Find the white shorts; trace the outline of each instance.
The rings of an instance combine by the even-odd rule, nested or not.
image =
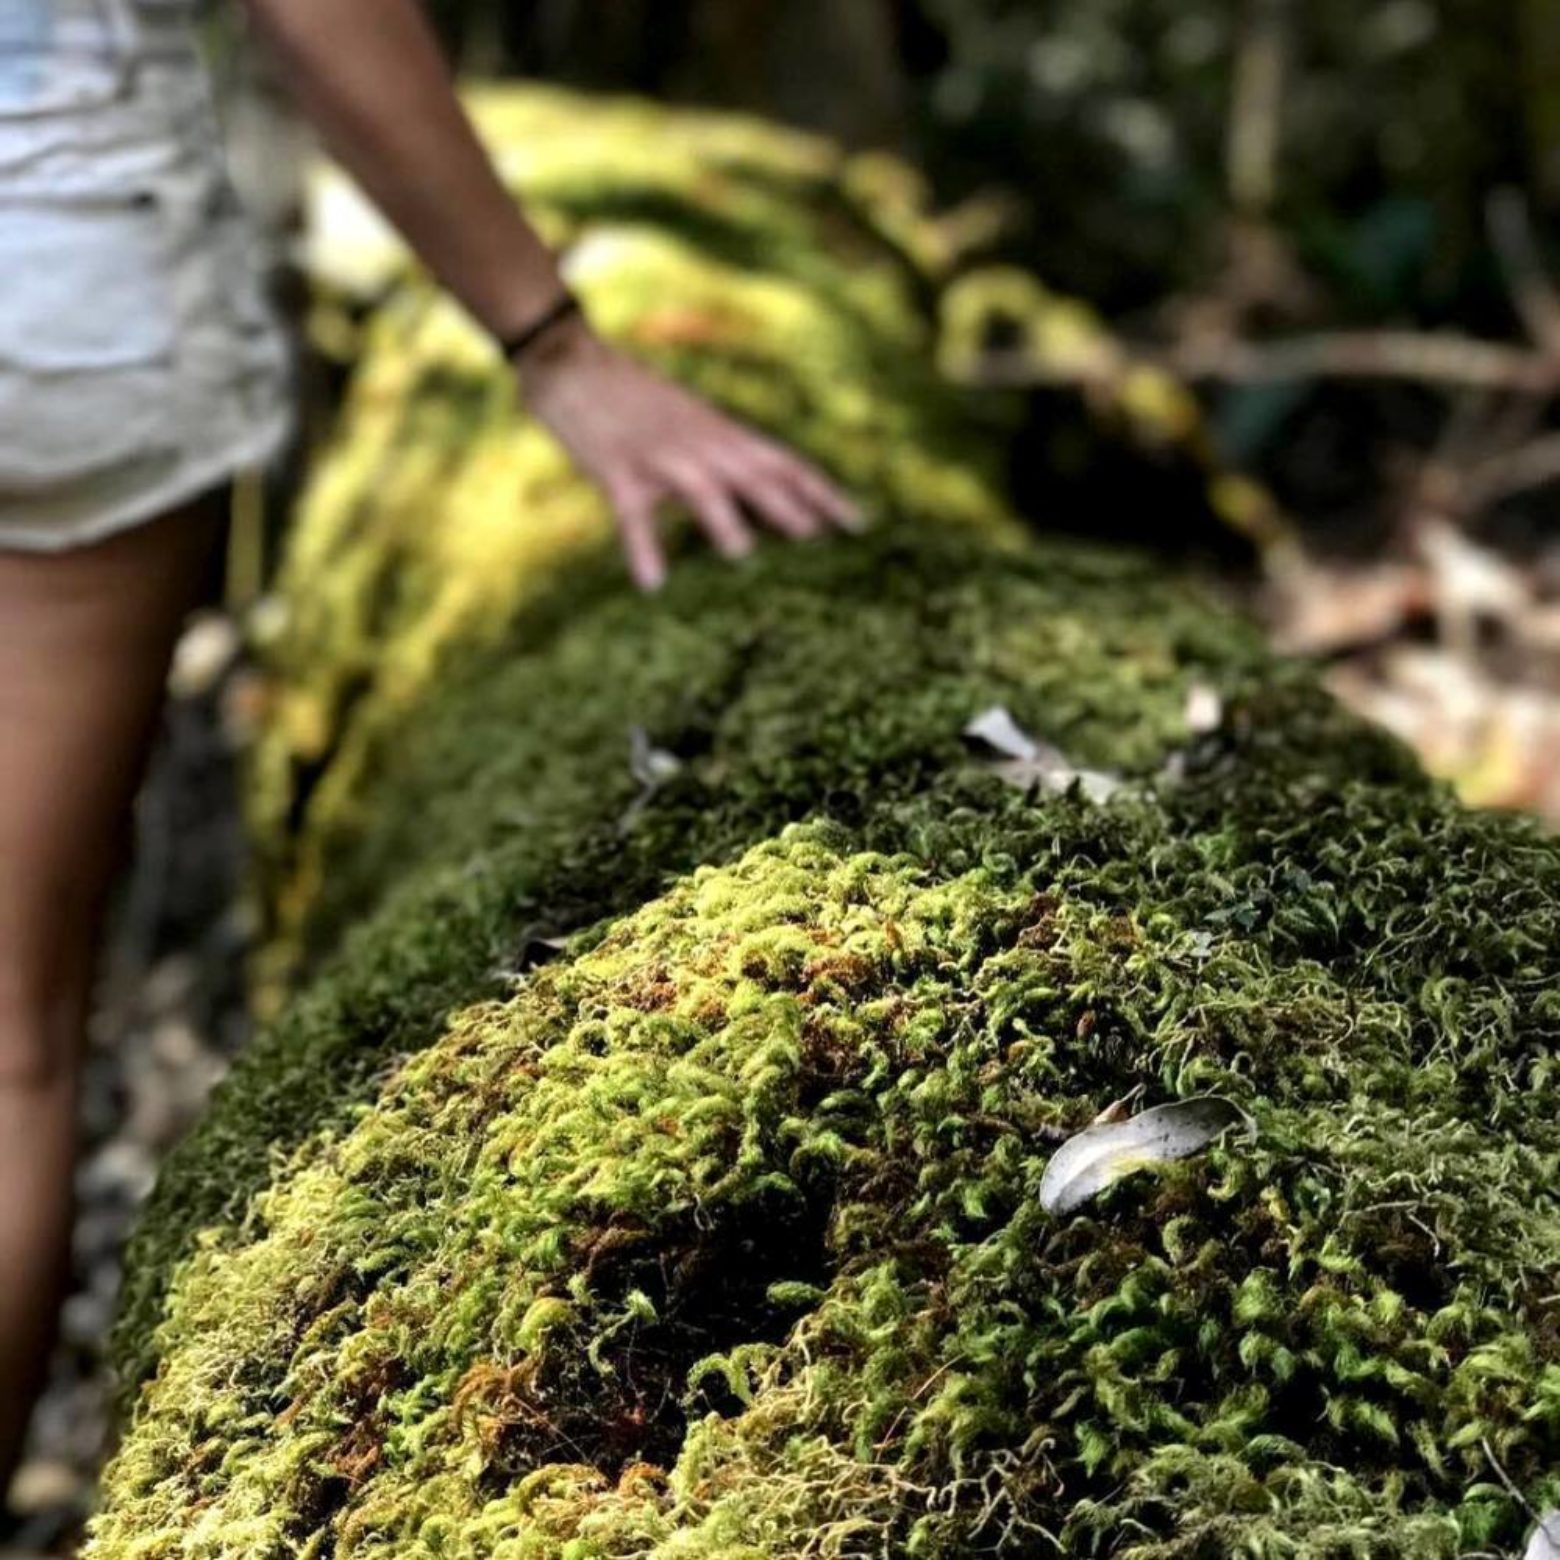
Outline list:
[[[63,550],[157,517],[274,455],[289,434],[290,376],[283,338],[264,301],[256,250],[225,174],[205,76],[183,0],[0,0],[0,549]]]

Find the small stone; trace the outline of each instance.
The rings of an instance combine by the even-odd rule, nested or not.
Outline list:
[[[191,955],[177,954],[161,959],[145,977],[140,996],[141,1005],[150,1014],[178,1013],[188,1002],[197,982],[199,973],[197,962]]]
[[[197,618],[185,632],[178,643],[169,679],[169,690],[175,698],[186,699],[196,698],[214,688],[238,656],[242,639],[234,622],[224,614],[210,613]]]
[[[107,1338],[114,1318],[115,1304],[113,1298],[91,1293],[77,1293],[68,1299],[61,1313],[61,1327],[63,1338],[69,1345],[83,1349],[96,1348]]]
[[[25,1518],[64,1507],[68,1508],[83,1505],[89,1489],[80,1472],[65,1462],[49,1459],[35,1459],[22,1463],[11,1483],[7,1502],[16,1516]],[[5,1550],[0,1553],[9,1556],[13,1551]]]
[[[205,1047],[201,1037],[186,1018],[176,1016],[159,1021],[151,1031],[150,1053],[162,1066],[178,1071],[196,1064],[203,1058]]]
[[[77,1174],[78,1193],[84,1201],[117,1201],[137,1206],[149,1193],[156,1177],[156,1165],[149,1151],[140,1144],[124,1138],[108,1142],[86,1161]]]
[[[78,1215],[72,1234],[72,1254],[78,1269],[88,1268],[101,1259],[112,1255],[120,1249],[134,1221],[135,1209],[128,1207],[118,1209],[89,1206]]]

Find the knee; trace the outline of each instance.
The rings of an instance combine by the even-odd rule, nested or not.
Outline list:
[[[0,1091],[13,1094],[49,1091],[69,1082],[75,1076],[81,1045],[79,1005],[69,992],[37,987],[37,983],[14,978],[0,971]]]

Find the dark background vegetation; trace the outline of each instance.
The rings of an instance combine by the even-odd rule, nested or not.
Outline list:
[[[863,144],[896,146],[927,168],[946,198],[1000,186],[1013,196],[1019,216],[1008,243],[1058,284],[1115,309],[1151,308],[1169,288],[1198,286],[1224,261],[1224,224],[1235,214],[1273,219],[1338,314],[1370,321],[1397,310],[1427,321],[1477,316],[1493,326],[1511,322],[1484,238],[1481,204],[1492,189],[1515,184],[1551,210],[1560,199],[1560,20],[1547,0],[611,0],[436,0],[433,8],[456,59],[479,75],[521,71],[574,84],[762,111]]]

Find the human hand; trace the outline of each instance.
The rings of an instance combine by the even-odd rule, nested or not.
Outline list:
[[[798,541],[835,529],[856,530],[862,524],[859,508],[804,458],[720,413],[713,406],[606,344],[579,323],[522,366],[522,390],[534,414],[556,435],[583,473],[601,488],[612,507],[632,576],[641,589],[653,592],[665,582],[666,564],[656,525],[657,508],[667,500],[681,501],[691,510],[715,549],[730,560],[744,557],[754,545],[750,519]]]

